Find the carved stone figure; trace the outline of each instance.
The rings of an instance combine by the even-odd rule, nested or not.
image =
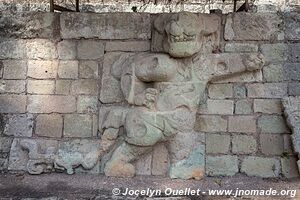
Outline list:
[[[131,56],[118,62],[121,67],[122,71],[114,75],[120,79],[122,91],[126,101],[132,106],[124,111],[111,111],[107,117],[103,127],[105,128],[104,135],[110,135],[113,139],[117,138],[118,128],[123,126],[125,130],[125,139],[116,145],[112,153],[111,157],[106,164],[104,170],[105,174],[109,176],[130,177],[135,176],[135,169],[132,162],[142,155],[151,150],[153,145],[159,142],[164,141],[180,132],[188,132],[193,130],[197,110],[200,101],[204,99],[205,90],[208,82],[214,79],[220,78],[239,73],[256,70],[262,68],[264,62],[262,56],[258,54],[212,54],[217,39],[218,31],[217,26],[204,24],[203,16],[198,16],[194,14],[184,12],[182,13],[167,15],[163,15],[155,20],[154,25],[161,38],[153,42],[155,45],[158,41],[162,42],[162,48],[155,49],[166,53],[142,53]],[[215,40],[208,42],[208,38],[215,38]],[[203,173],[197,172],[199,178]],[[173,175],[173,177],[181,177],[181,175]],[[204,48],[209,43],[210,48]],[[202,149],[197,151],[202,154]],[[199,163],[205,162],[200,159]],[[209,55],[206,51],[210,51]]]
[[[294,148],[294,151],[298,154],[299,160],[300,158],[300,97],[294,97],[290,96],[292,97],[285,97],[282,102],[285,110],[284,112],[287,118],[287,122],[293,133],[292,136],[292,140]],[[300,160],[297,161],[299,171],[300,173]]]

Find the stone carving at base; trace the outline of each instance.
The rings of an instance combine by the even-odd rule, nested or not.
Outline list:
[[[153,145],[159,142],[166,141],[177,134],[193,131],[196,113],[200,100],[204,101],[205,88],[210,81],[249,71],[261,69],[264,63],[262,56],[258,54],[216,54],[208,53],[201,48],[206,45],[206,37],[214,38],[211,35],[218,35],[218,25],[204,24],[204,17],[189,13],[178,13],[167,16],[163,15],[155,20],[154,24],[156,31],[162,34],[163,49],[164,53],[142,53],[133,55],[127,58],[121,57],[113,67],[123,71],[114,76],[119,79],[124,97],[131,107],[122,112],[113,110],[109,112],[103,125],[105,137],[109,136],[115,140],[118,136],[118,128],[124,127],[124,140],[115,144],[110,159],[105,163],[104,172],[107,176],[130,177],[135,176],[135,168],[132,163],[142,155],[152,150]],[[174,178],[195,178],[200,179],[204,173],[204,147],[200,146],[184,160],[173,164],[169,174]],[[181,169],[190,170],[196,173],[188,175],[179,173]],[[203,158],[195,159],[198,154]],[[188,164],[191,168],[185,168]]]
[[[287,118],[287,122],[293,133],[292,136],[292,140],[294,148],[294,151],[298,154],[299,160],[300,158],[300,97],[294,97],[290,96],[292,97],[285,97],[282,102],[285,110],[284,111],[285,114]],[[300,160],[297,161],[299,171],[300,173]]]

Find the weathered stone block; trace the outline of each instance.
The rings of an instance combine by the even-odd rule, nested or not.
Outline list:
[[[233,94],[234,98],[246,98],[246,87],[244,85],[238,84],[234,84],[233,90]]]
[[[36,12],[3,12],[0,18],[0,37],[4,38],[5,36],[10,38],[14,37],[19,38],[53,38],[57,37],[59,33],[58,29],[59,17],[59,13]]]
[[[237,156],[233,156],[226,155],[222,156],[207,156],[206,161],[206,174],[209,176],[232,176],[236,174],[239,171],[238,166],[238,160]]]
[[[76,41],[70,40],[63,40],[57,44],[58,56],[60,60],[69,60],[76,59],[77,51],[76,47],[77,45]]]
[[[105,50],[108,51],[117,51],[134,52],[138,52],[149,51],[150,49],[150,41],[110,41],[106,43]]]
[[[269,65],[264,67],[263,70],[263,75],[266,82],[280,82],[284,80],[284,72],[282,64],[271,64]]]
[[[169,172],[169,176],[172,178],[191,179],[193,178],[199,180],[204,176],[205,156],[205,146],[203,145],[205,140],[205,135],[202,133],[200,133],[193,131],[189,132],[182,132],[178,133],[175,137],[170,140],[169,144],[169,148],[171,164]]]
[[[234,132],[251,133],[255,133],[256,131],[256,121],[255,116],[229,116],[228,131],[230,132]]]
[[[27,57],[30,59],[54,59],[58,58],[58,56],[56,48],[55,43],[49,40],[43,39],[35,39],[33,40],[28,40],[26,44],[27,50]]]
[[[283,142],[284,142],[283,146],[284,144],[283,149],[284,153],[293,154],[294,154],[293,146],[292,141],[291,135],[289,134],[284,134],[283,137]]]
[[[97,113],[98,109],[98,97],[96,96],[79,96],[77,102],[77,112],[80,113]]]
[[[71,94],[80,94],[93,95],[97,95],[98,93],[98,85],[97,80],[87,79],[78,79],[80,80],[73,81],[71,85]]]
[[[236,154],[251,154],[256,152],[257,150],[257,144],[256,140],[253,136],[243,135],[234,135],[232,141],[232,152]]]
[[[269,63],[280,62],[285,61],[286,59],[285,52],[286,54],[287,48],[286,44],[278,43],[280,44],[262,44],[261,47],[261,51],[264,56],[265,62]]]
[[[272,177],[278,177],[280,173],[280,163],[277,159],[273,158],[266,158],[251,156],[247,157],[242,161],[241,171],[242,173],[246,173],[249,176],[255,176],[267,178]]]
[[[8,137],[0,137],[0,152],[3,153],[9,153],[13,139],[14,138]]]
[[[228,115],[233,114],[234,106],[234,102],[231,100],[209,100],[211,99],[207,100],[206,104],[201,105],[199,111],[202,114],[225,114],[223,115],[230,114]]]
[[[90,115],[76,114],[68,114],[70,115],[65,115],[64,120],[64,137],[91,137],[92,135],[92,128],[93,120],[91,116]]]
[[[77,57],[80,59],[97,59],[101,58],[104,54],[104,46],[102,42],[89,40],[81,40],[78,42],[77,49]]]
[[[23,93],[25,92],[25,88],[26,82],[25,80],[4,80],[0,81],[0,93],[17,93],[15,94]]]
[[[253,112],[252,109],[252,101],[245,99],[241,100],[236,101],[235,106],[235,114],[251,114]]]
[[[284,75],[286,80],[295,81],[299,81],[300,79],[300,63],[286,63],[284,66]]]
[[[299,64],[300,60],[300,43],[295,43],[291,44],[288,44],[288,46],[287,57],[288,61],[293,63],[298,62]]]
[[[261,134],[260,137],[261,150],[263,154],[268,155],[281,155],[283,152],[284,143],[283,141],[283,137],[282,135],[266,134]]]
[[[226,20],[225,31],[225,40],[277,40],[280,32],[279,26],[283,23],[279,15],[271,13],[258,13],[254,14],[250,13],[234,13],[236,14],[231,14],[227,16]]]
[[[27,76],[32,78],[41,79],[47,79],[56,78],[57,74],[58,62],[56,61],[45,61],[29,60],[28,63],[28,69]]]
[[[210,86],[209,84],[208,93],[210,98],[219,99],[232,98],[233,96],[233,89],[232,84],[211,84]]]
[[[27,85],[27,93],[34,94],[54,94],[55,86],[55,81],[49,80],[28,80]]]
[[[151,168],[152,156],[152,152],[149,153],[141,157],[134,163],[136,171],[136,175],[151,175]]]
[[[78,61],[74,60],[72,61],[59,61],[58,73],[58,77],[64,79],[62,78],[71,79],[77,79],[78,77],[79,66]]]
[[[287,95],[287,84],[285,83],[254,83],[252,84],[248,84],[246,85],[248,93],[248,97],[253,98],[281,98]]]
[[[98,77],[99,69],[98,62],[94,61],[80,61],[79,64],[79,78],[92,78],[97,79]]]
[[[227,117],[208,115],[198,115],[196,119],[195,128],[195,130],[199,131],[208,132],[219,132],[221,131],[226,132],[227,130]],[[215,125],[218,124],[218,126]]]
[[[233,75],[227,78],[223,78],[219,80],[215,81],[212,82],[215,83],[234,83],[251,82],[261,82],[263,79],[262,73],[260,69],[259,71],[249,72],[245,72],[241,74],[239,74]]]
[[[76,111],[76,101],[75,97],[71,96],[50,95],[30,95],[29,94],[28,99],[27,111],[31,113],[50,113],[54,112],[61,113],[71,113]]]
[[[286,12],[284,15],[285,24],[284,22],[285,28],[285,38],[288,40],[299,40],[300,38],[300,17],[298,12]]]
[[[152,175],[165,176],[167,173],[169,169],[170,161],[168,150],[165,145],[165,144],[162,143],[155,146],[153,151],[152,158]]]
[[[61,28],[61,32],[62,38],[88,38],[111,39],[150,39],[151,35],[151,23],[150,14],[130,13],[110,13],[106,14],[104,13],[100,14],[82,13],[63,13],[60,18]]]
[[[262,113],[271,114],[281,113],[283,112],[283,108],[280,100],[276,99],[254,99],[254,112],[258,113]]]
[[[231,142],[230,135],[226,135],[212,134],[207,134],[206,137],[206,153],[221,153],[225,154],[229,152],[230,150],[230,146]]]
[[[4,69],[3,70],[3,78],[6,79],[26,79],[27,65],[26,61],[12,60],[6,60],[2,61]]]
[[[57,114],[40,114],[42,115],[38,115],[36,119],[36,123],[35,134],[39,136],[51,137],[60,138],[62,137],[63,121],[63,119],[61,115]]]
[[[56,94],[61,94],[68,95],[70,92],[70,90],[72,82],[71,80],[56,80],[55,91]]]
[[[26,95],[0,95],[0,113],[25,113],[26,111]]]
[[[283,117],[282,116],[270,115],[263,115],[258,118],[258,127],[261,131],[263,133],[288,133],[290,132]]]
[[[7,124],[5,125],[4,134],[9,136],[22,137],[30,137],[32,136],[33,126],[33,115],[29,114],[22,114],[20,115],[11,115],[8,120]]]
[[[289,95],[296,96],[300,96],[300,83],[294,82],[296,83],[289,83],[288,87],[288,91]]]
[[[285,176],[283,177],[290,178],[295,178],[300,176],[297,164],[297,159],[294,157],[289,157],[287,158],[281,158],[282,174]]]
[[[24,40],[3,40],[1,41],[0,42],[0,59],[25,59],[26,57],[26,44]]]
[[[258,50],[258,46],[257,44],[245,43],[229,43],[225,44],[225,52],[257,52]]]

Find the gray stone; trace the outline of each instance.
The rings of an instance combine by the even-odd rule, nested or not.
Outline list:
[[[62,137],[63,121],[63,119],[61,115],[57,114],[42,114],[37,116],[36,121],[35,134],[39,136],[51,137],[60,138]]]
[[[297,61],[299,64],[300,60],[300,44],[298,43],[294,43],[292,44],[288,44],[288,48],[287,55],[288,62],[296,63]]]
[[[300,20],[299,13],[297,12],[285,12],[284,16],[285,24],[284,22],[285,28],[285,38],[288,40],[299,40],[300,38]]]
[[[241,167],[241,171],[242,173],[246,173],[249,176],[254,176],[267,178],[274,177],[278,177],[280,173],[280,163],[277,159],[273,158],[266,158],[260,157],[250,156],[243,159]]]
[[[57,74],[58,62],[56,61],[45,61],[33,60],[29,60],[28,63],[28,69],[27,76],[32,78],[39,79],[47,79],[56,78]]]
[[[34,94],[54,94],[55,88],[55,81],[53,80],[28,80],[27,83],[27,93]]]
[[[98,109],[98,97],[96,96],[79,96],[77,102],[77,112],[80,113],[97,113]]]
[[[106,51],[121,51],[130,52],[149,51],[150,49],[150,42],[148,41],[110,41],[106,43],[105,48]]]
[[[26,95],[0,95],[0,113],[25,113],[26,111]]]
[[[299,81],[300,79],[300,63],[286,63],[284,66],[284,75],[286,80],[293,81]]]
[[[283,64],[271,64],[269,65],[264,67],[263,70],[263,75],[266,82],[280,82],[284,80],[284,71],[282,65]]]
[[[152,152],[151,152],[147,154],[146,154],[141,157],[134,163],[136,170],[136,175],[151,175],[151,170],[152,156]]]
[[[232,84],[211,84],[213,85],[209,85],[208,92],[210,98],[219,99],[232,98],[233,96],[233,89]]]
[[[287,158],[281,158],[282,174],[285,176],[283,177],[290,178],[295,178],[300,176],[297,164],[297,159],[294,157],[289,157]]]
[[[236,101],[235,106],[235,114],[251,114],[253,112],[252,109],[252,102],[250,100],[244,99],[246,100],[240,100]]]
[[[23,38],[53,38],[57,37],[59,33],[58,29],[59,15],[58,13],[36,12],[13,12],[15,13],[9,12],[3,13],[0,17],[0,37],[4,38],[7,37],[12,38],[10,37]]]
[[[62,94],[66,95],[70,94],[70,92],[72,81],[70,80],[56,80],[55,90],[55,94]]]
[[[287,154],[293,155],[294,153],[292,139],[290,134],[284,134],[283,136],[283,140],[284,144],[283,149],[284,153],[289,153]]]
[[[230,150],[230,146],[231,142],[230,135],[226,135],[212,134],[207,134],[206,137],[206,153],[221,153],[225,154],[229,152]]]
[[[26,44],[24,40],[3,40],[1,41],[0,42],[0,59],[25,59],[26,57]]]
[[[110,13],[106,14],[104,13],[100,14],[82,13],[78,14],[68,13],[63,13],[60,18],[61,28],[61,32],[62,38],[88,38],[111,39],[150,39],[151,33],[151,29],[150,14],[132,13]],[[118,23],[114,22],[118,21]]]
[[[17,170],[27,171],[31,174],[40,174],[44,172],[51,172],[53,169],[54,155],[56,154],[58,146],[58,142],[55,140],[33,139],[29,139],[15,138],[12,144],[9,159],[9,164],[8,169],[10,170],[19,171]]]
[[[277,40],[279,33],[279,28],[282,22],[279,15],[271,13],[236,13],[227,16],[226,20],[225,31],[225,40]]]
[[[5,135],[19,137],[30,137],[32,136],[33,128],[33,115],[29,114],[22,114],[20,115],[13,115],[9,117],[8,122],[5,126],[4,133]]]
[[[69,114],[64,116],[64,137],[91,137],[92,135],[92,130],[93,120],[91,116],[90,115],[78,114]]]
[[[264,56],[266,62],[268,63],[281,62],[286,60],[286,56],[285,55],[287,48],[286,44],[279,43],[277,44],[265,44],[261,45],[261,50]]]
[[[164,176],[167,175],[169,169],[170,161],[168,150],[165,144],[162,143],[157,145],[154,148],[152,158],[152,175]]]
[[[254,112],[257,113],[275,114],[281,114],[283,112],[283,108],[281,102],[281,100],[275,99],[254,99]]]
[[[76,111],[76,101],[75,97],[71,96],[51,95],[30,95],[29,94],[28,99],[27,111],[31,113],[50,113],[54,112],[63,113],[71,113],[75,111]]]
[[[246,85],[248,93],[248,97],[253,98],[281,98],[287,95],[287,84],[285,83],[255,83],[251,84],[248,84]]]
[[[208,132],[226,132],[227,130],[227,118],[221,116],[205,115],[198,115],[196,119],[195,128],[195,130],[199,131]],[[218,124],[218,126],[215,125]]]
[[[79,78],[92,78],[97,79],[99,75],[98,76],[99,70],[98,62],[94,61],[80,61],[79,64]]]
[[[257,149],[257,144],[256,140],[253,136],[243,135],[234,135],[232,141],[232,152],[236,154],[249,154],[256,153]]]
[[[78,78],[79,70],[78,61],[74,60],[72,61],[61,61],[59,62],[58,73],[58,77],[64,79],[76,79]]]
[[[14,138],[8,137],[0,137],[0,152],[3,153],[9,153],[13,139]]]
[[[1,80],[0,83],[0,93],[14,93],[16,94],[25,93],[25,89],[26,81],[24,80]]]
[[[246,98],[246,87],[244,85],[238,84],[234,84],[233,94],[234,98]]]
[[[236,174],[239,171],[238,166],[238,160],[237,156],[233,156],[226,155],[222,156],[207,156],[206,161],[206,174],[209,176],[232,176]]]
[[[97,59],[101,58],[104,54],[104,47],[103,43],[99,41],[87,40],[80,40],[77,45],[77,57],[80,59]]]
[[[26,79],[27,67],[27,63],[26,61],[12,60],[5,60],[3,61],[2,61],[4,69],[3,70],[3,78],[6,79]]]
[[[263,115],[258,118],[258,127],[261,131],[263,133],[288,133],[290,132],[283,117],[282,116],[270,115]]]
[[[62,170],[66,169],[66,170],[68,174],[72,174],[74,173],[74,169],[80,166],[81,165],[85,170],[92,169],[98,162],[98,161],[100,154],[100,141],[98,140],[76,139],[77,140],[72,140],[59,143],[58,152],[56,156],[55,155],[55,160],[54,165],[56,169],[58,169]]]
[[[36,39],[32,40],[28,40],[26,44],[27,50],[27,57],[30,59],[54,59],[58,58],[58,56],[55,43],[49,40],[45,39]]]
[[[257,52],[258,50],[258,46],[257,44],[245,43],[229,43],[225,44],[225,52]]]
[[[71,60],[76,59],[77,53],[77,48],[76,50],[77,45],[76,41],[70,40],[63,40],[57,44],[58,56],[60,60]]]
[[[283,150],[284,144],[283,137],[282,135],[266,134],[260,134],[260,145],[262,153],[266,155],[281,155],[283,154]]]
[[[257,70],[259,71],[250,72],[246,72],[241,74],[232,75],[226,78],[227,77],[221,77],[223,78],[212,82],[215,83],[243,83],[258,82],[262,82],[263,78],[261,70]]]
[[[255,116],[229,116],[228,123],[228,131],[230,132],[234,132],[251,133],[256,133],[256,120]]]
[[[71,87],[71,94],[80,95],[80,94],[93,95],[98,95],[98,84],[97,80],[87,79],[80,79],[72,82]]]
[[[288,88],[288,94],[292,96],[300,96],[300,83],[295,82],[293,83],[289,83]]]
[[[204,114],[219,114],[228,115],[233,114],[234,107],[234,103],[233,100],[212,100],[208,99],[206,103],[200,106],[199,113]]]

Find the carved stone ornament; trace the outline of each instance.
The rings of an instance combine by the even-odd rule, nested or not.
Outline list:
[[[119,128],[124,127],[125,132],[123,141],[116,142],[108,160],[104,165],[104,172],[107,176],[130,177],[135,176],[135,166],[131,163],[152,149],[153,145],[166,141],[179,133],[188,133],[193,131],[196,113],[200,101],[205,99],[205,90],[209,81],[226,77],[240,73],[261,69],[264,63],[262,55],[256,53],[250,54],[222,53],[217,55],[212,53],[217,46],[219,33],[219,21],[217,16],[198,15],[184,12],[167,15],[162,15],[154,21],[155,35],[151,45],[159,45],[152,50],[164,53],[141,53],[129,56],[122,56],[112,65],[112,75],[120,82],[122,92],[130,107],[121,109],[111,110],[107,115],[102,125],[104,131],[103,138],[114,140],[118,139]],[[200,146],[187,156],[186,160],[182,160],[172,164],[169,173],[172,178],[189,178],[202,179],[204,172],[204,148]],[[202,157],[197,160],[197,155]]]
[[[284,112],[287,118],[287,122],[293,133],[292,136],[292,142],[294,147],[294,151],[298,154],[299,160],[300,158],[300,97],[294,97],[290,96],[292,97],[285,97],[282,102],[285,110]],[[297,161],[299,171],[300,173],[300,160]]]

